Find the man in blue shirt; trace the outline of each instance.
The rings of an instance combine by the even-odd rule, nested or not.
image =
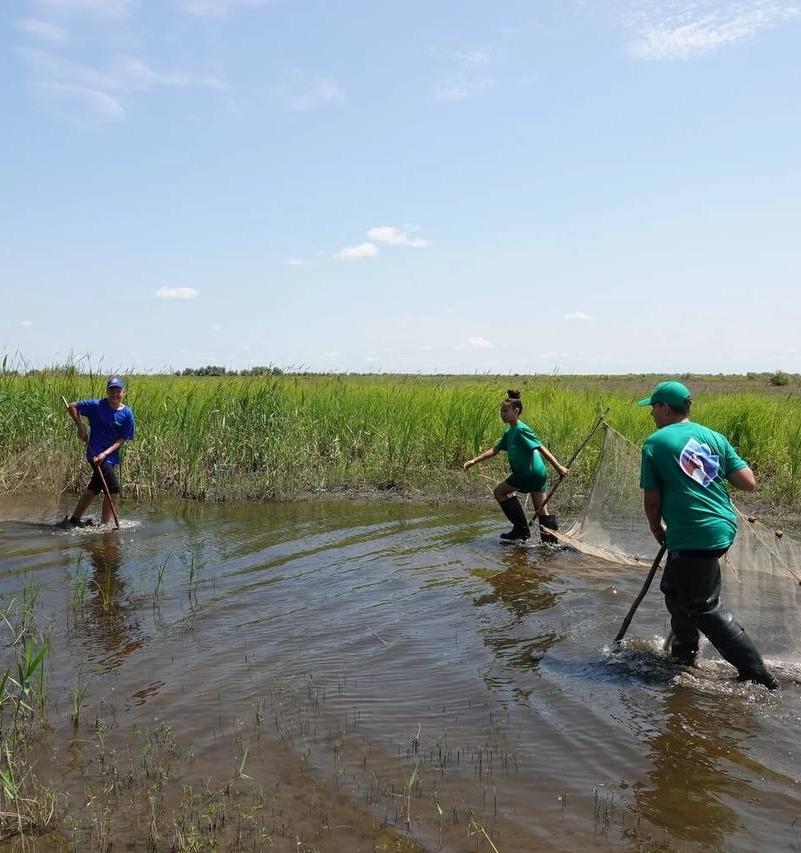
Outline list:
[[[72,514],[60,523],[65,527],[83,526],[82,516],[94,499],[102,490],[102,483],[98,468],[103,472],[115,510],[119,501],[120,488],[118,472],[120,460],[119,451],[124,442],[134,439],[135,425],[133,411],[124,403],[125,389],[123,381],[116,376],[107,381],[107,390],[105,399],[93,399],[80,401],[69,404],[70,411],[76,421],[78,435],[86,444],[86,456],[93,468],[93,475],[81,496]],[[110,523],[113,518],[112,506],[104,495],[101,513],[102,524]],[[87,434],[79,415],[88,419],[91,431]]]

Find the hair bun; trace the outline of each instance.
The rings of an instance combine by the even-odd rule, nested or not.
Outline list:
[[[513,389],[509,389],[507,393],[509,399],[520,399],[521,395],[519,390]]]

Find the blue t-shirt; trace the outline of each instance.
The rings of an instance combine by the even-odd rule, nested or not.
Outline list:
[[[90,436],[87,448],[87,459],[91,462],[93,457],[104,451],[120,438],[131,441],[134,437],[135,423],[132,410],[126,405],[116,410],[109,405],[107,399],[97,399],[78,401],[76,407],[79,414],[88,418],[90,426]],[[112,464],[119,464],[120,458],[118,450],[108,456],[106,460]]]

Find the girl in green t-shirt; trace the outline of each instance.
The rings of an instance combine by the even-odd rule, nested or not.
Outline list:
[[[508,428],[496,445],[462,464],[465,471],[474,465],[492,457],[500,451],[507,452],[512,473],[507,479],[496,485],[493,493],[503,512],[513,525],[512,530],[501,535],[501,539],[508,542],[527,540],[530,536],[530,528],[521,505],[515,493],[519,492],[531,494],[535,512],[540,524],[542,542],[558,542],[557,538],[543,529],[558,530],[557,517],[549,514],[546,502],[547,471],[543,458],[558,472],[561,479],[567,475],[568,471],[539,440],[533,430],[519,418],[523,408],[519,390],[509,390],[507,398],[501,403],[500,416]]]

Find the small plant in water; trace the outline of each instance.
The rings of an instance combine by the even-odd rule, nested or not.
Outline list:
[[[32,583],[0,613],[0,626],[8,629],[3,644],[16,659],[0,677],[0,837],[20,836],[24,849],[27,835],[43,831],[57,813],[61,812],[65,797],[41,785],[34,775],[30,756],[34,738],[45,723],[46,684],[45,667],[49,645],[49,640],[40,633],[35,618],[35,607],[39,591],[38,585]]]
[[[83,680],[82,670],[79,667],[76,686],[72,692],[71,697],[71,720],[74,727],[78,727],[81,709],[83,704],[88,687],[88,682]]]
[[[470,835],[477,835],[486,839],[491,849],[495,853],[499,853],[498,849],[490,837],[483,825],[473,816],[471,816],[468,829]]]
[[[200,568],[196,560],[194,552],[190,557],[190,561],[188,571],[188,592],[190,599],[197,595],[197,590],[199,582]]]
[[[167,565],[173,554],[169,552],[163,560],[157,570],[156,580],[156,584],[154,592],[154,601],[158,601],[160,594],[162,584]]]

